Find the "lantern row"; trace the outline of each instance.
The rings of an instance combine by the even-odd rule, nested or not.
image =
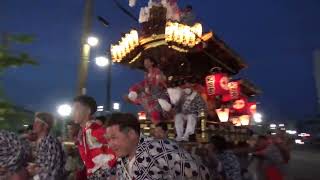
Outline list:
[[[190,26],[186,25],[175,22],[170,22],[170,21],[166,23],[165,34],[165,42],[170,43],[175,43],[184,47],[186,47],[193,48],[193,47],[201,42],[202,32],[202,25],[199,23],[194,24],[196,25]],[[125,34],[125,36],[121,38],[121,41],[117,44],[113,45],[112,44],[110,49],[113,62],[119,62],[139,45],[139,36],[137,31],[135,30],[131,30],[130,33]]]
[[[139,45],[139,39],[138,32],[135,30],[131,30],[130,33],[125,34],[125,36],[121,38],[121,40],[118,44],[114,45],[111,45],[111,49],[110,47],[111,52],[111,56],[113,61],[115,62],[119,62],[128,54],[133,50]]]
[[[219,73],[214,73],[207,76],[205,80],[206,82],[206,89],[209,100],[214,99],[218,96],[222,97],[220,100],[222,104],[230,104],[231,101],[231,106],[226,107],[222,107],[215,110],[221,122],[226,122],[230,121],[237,126],[242,125],[250,125],[250,119],[256,112],[256,102],[248,102],[247,98],[241,95],[240,82],[236,81],[229,82],[229,78],[225,73],[217,72]]]
[[[166,42],[173,42],[182,45],[186,47],[192,48],[193,47],[197,44],[201,42],[202,30],[202,26],[200,23],[196,23],[193,27],[175,22],[170,22],[170,21],[166,23],[165,34],[165,38]]]

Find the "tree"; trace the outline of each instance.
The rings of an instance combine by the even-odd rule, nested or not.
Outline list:
[[[18,67],[29,64],[30,65],[37,65],[36,61],[32,59],[28,53],[24,52],[15,52],[10,51],[9,46],[9,45],[14,44],[21,44],[25,45],[29,44],[34,40],[32,36],[26,35],[25,34],[11,35],[3,33],[2,40],[3,40],[1,45],[0,43],[0,77],[2,76],[5,71],[6,70],[11,67]],[[20,119],[21,113],[17,112],[12,104],[7,99],[6,101],[5,95],[2,84],[0,84],[0,117],[2,120],[15,115],[19,116]],[[2,121],[0,125],[5,126]]]

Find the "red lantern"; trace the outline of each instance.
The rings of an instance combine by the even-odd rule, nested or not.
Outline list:
[[[243,98],[240,98],[234,101],[233,105],[232,103],[232,108],[235,114],[240,114],[238,115],[247,114],[247,99],[245,97],[241,97]]]
[[[208,75],[205,80],[206,80],[206,85],[207,95],[210,97],[218,96],[219,95],[223,95],[228,93],[228,85],[229,79],[225,74],[221,73],[215,73],[217,74]]]
[[[223,95],[222,98],[222,102],[227,102],[238,99],[240,96],[240,85],[238,81],[232,81],[234,82],[229,82],[228,85],[228,89],[229,89],[228,93]]]
[[[228,85],[230,96],[232,100],[237,99],[240,97],[240,86],[239,82],[235,81],[236,82],[229,82]]]

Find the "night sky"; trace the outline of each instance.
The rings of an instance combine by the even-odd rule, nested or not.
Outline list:
[[[192,4],[199,20],[203,23],[206,30],[212,30],[217,34],[242,57],[249,67],[241,72],[239,76],[250,80],[264,92],[257,100],[261,103],[260,110],[269,121],[298,120],[313,116],[316,112],[316,93],[313,72],[313,53],[315,49],[320,48],[320,0],[284,0],[272,1],[268,0],[250,1],[231,0],[227,1],[215,0],[180,0],[180,5]],[[27,33],[36,36],[36,41],[30,45],[24,46],[12,46],[13,51],[23,50],[29,52],[41,65],[34,67],[12,68],[5,73],[4,82],[7,97],[16,104],[35,111],[49,111],[54,112],[58,104],[70,101],[74,95],[77,77],[77,71],[80,55],[80,42],[84,0],[56,0],[52,1],[36,0],[29,1],[17,0],[1,0],[0,5],[0,32],[21,33]],[[117,41],[120,37],[120,32],[126,32],[132,27],[137,27],[136,23],[119,10],[111,0],[95,0],[95,15],[101,15],[110,21],[110,27],[106,28],[94,19],[92,33],[99,37],[101,42],[99,46],[92,51],[92,59],[98,55],[103,55],[109,47],[110,43]],[[130,85],[142,79],[144,75],[140,72],[128,69],[115,64],[113,68],[112,101],[120,101]],[[99,104],[105,103],[106,77],[105,69],[98,68],[92,60],[90,64],[88,83],[88,93],[96,98]],[[134,106],[122,104],[122,109],[129,111],[135,110]],[[138,16],[138,7],[130,10]],[[118,0],[128,7],[127,0]],[[140,0],[139,4],[145,4],[147,0]]]

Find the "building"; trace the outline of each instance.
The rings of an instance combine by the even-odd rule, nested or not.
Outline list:
[[[314,52],[314,77],[316,85],[317,101],[317,108],[318,112],[316,113],[320,114],[320,49],[319,49]]]

